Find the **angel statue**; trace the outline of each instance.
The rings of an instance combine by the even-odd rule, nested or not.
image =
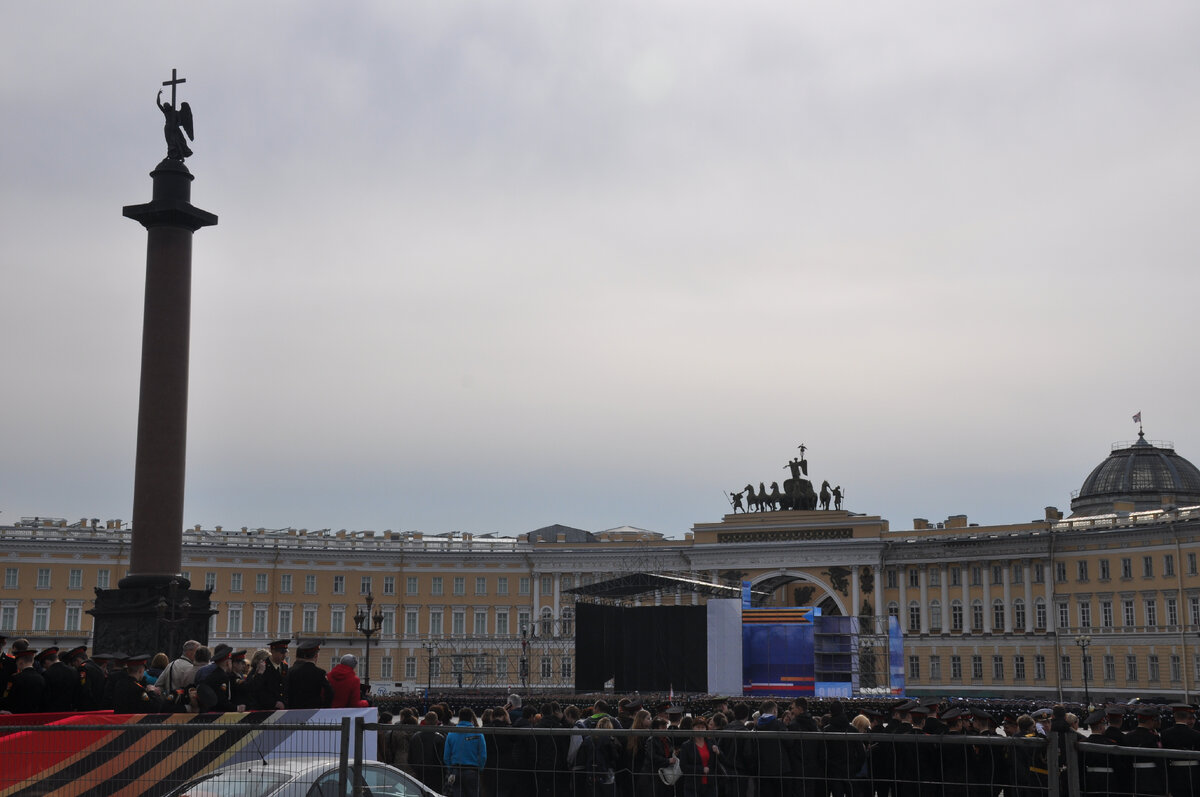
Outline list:
[[[165,122],[164,133],[168,147],[167,159],[181,161],[194,154],[187,144],[186,139],[194,140],[193,123],[193,118],[190,106],[187,102],[182,102],[177,110],[173,105],[162,102],[162,92],[160,89],[156,103],[165,116]],[[185,131],[187,139],[184,136]]]

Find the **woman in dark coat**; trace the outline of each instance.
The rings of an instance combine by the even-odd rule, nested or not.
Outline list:
[[[680,747],[678,756],[683,775],[681,782],[683,797],[717,797],[718,770],[722,769],[719,747],[703,734],[690,736]],[[692,724],[692,731],[707,731],[709,726],[706,719],[702,716],[695,718]]]
[[[674,746],[670,736],[664,734],[644,738],[645,752],[643,759],[646,770],[651,777],[652,793],[653,797],[673,797],[675,793],[675,786],[664,784],[658,774],[660,769],[667,767],[677,761]],[[651,728],[655,730],[665,730],[668,726],[667,720],[660,718],[654,718],[651,723]]]

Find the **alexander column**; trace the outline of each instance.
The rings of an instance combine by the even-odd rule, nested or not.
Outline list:
[[[183,160],[193,154],[186,141],[194,138],[190,104],[176,105],[176,88],[185,81],[172,70],[172,79],[161,84],[171,88],[171,104],[163,103],[161,89],[156,104],[165,117],[166,157],[152,171],[152,198],[149,203],[124,207],[123,215],[144,225],[148,237],[132,531],[129,571],[114,590],[96,590],[94,650],[133,653],[164,651],[174,658],[184,640],[191,638],[206,641],[210,611],[209,591],[191,590],[189,581],[181,575],[189,362],[192,241],[195,230],[218,223],[215,215],[190,204],[192,176]]]

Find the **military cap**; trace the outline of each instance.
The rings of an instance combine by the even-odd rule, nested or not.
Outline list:
[[[232,652],[231,657],[234,661],[244,660],[247,654],[247,649],[240,649]]]
[[[222,661],[230,656],[232,652],[232,647],[224,643],[219,643],[212,652],[210,660],[211,662],[216,663]]]
[[[895,710],[906,712],[916,706],[920,705],[919,701],[910,699],[903,701],[892,708]]]
[[[941,718],[947,720],[960,719],[963,715],[965,713],[963,709],[957,708],[952,708],[942,713]]]
[[[1194,705],[1183,703],[1177,703],[1170,706],[1171,711],[1175,714],[1191,714],[1195,713],[1196,709]]]
[[[1111,717],[1124,717],[1127,711],[1127,707],[1122,704],[1109,704],[1105,709],[1107,715]]]
[[[1161,715],[1161,707],[1154,705],[1144,705],[1139,706],[1135,711],[1135,715],[1140,718],[1153,717],[1157,717]]]
[[[37,652],[35,659],[41,661],[48,656],[55,655],[59,652],[59,647],[51,646]]]
[[[87,645],[80,645],[67,650],[66,652],[62,657],[65,661],[69,661],[80,655],[86,654],[87,649]]]
[[[635,713],[643,709],[643,703],[639,700],[628,703],[626,708],[628,712]]]
[[[1053,713],[1051,709],[1047,708],[1042,708],[1032,713],[1031,716],[1034,720],[1050,719]]]
[[[321,641],[309,639],[299,643],[297,646],[297,651],[306,653],[318,651],[321,646]]]
[[[120,654],[100,652],[94,652],[91,657],[93,662],[105,662],[120,659]]]
[[[982,708],[974,707],[969,710],[975,718],[985,720],[992,723],[996,722],[995,717],[990,713]]]
[[[1010,724],[1015,725],[1018,718],[1016,714],[1012,712],[1005,712],[1002,717],[1002,724]]]
[[[908,709],[909,714],[923,715],[927,715],[931,713],[931,710],[929,706],[918,704]]]
[[[291,640],[287,639],[281,639],[269,643],[268,648],[272,650],[282,649],[286,650],[291,644]]]
[[[665,710],[668,715],[677,715],[681,716],[684,714],[684,710],[682,706],[672,705]]]
[[[14,650],[11,654],[14,658],[19,659],[29,657],[35,657],[38,651],[33,648],[26,648],[22,650]]]
[[[1107,717],[1106,711],[1102,709],[1097,709],[1088,715],[1084,721],[1084,724],[1090,727],[1106,721]]]
[[[123,657],[123,662],[126,664],[144,664],[152,658],[151,654],[147,653],[141,653],[139,654],[134,654]]]

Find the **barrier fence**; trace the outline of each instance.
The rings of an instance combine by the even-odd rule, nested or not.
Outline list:
[[[8,726],[0,735],[0,797],[43,795],[189,795],[196,797],[267,795],[294,778],[291,794],[331,797],[358,795],[421,797],[455,793],[450,776],[462,773],[440,760],[446,735],[471,732],[483,735],[488,759],[478,776],[480,797],[851,797],[1079,797],[1083,795],[1200,795],[1200,752],[1109,746],[1070,736],[1011,738],[998,736],[724,730],[703,732],[711,745],[706,774],[690,738],[701,734],[674,729],[649,730],[378,725],[361,716],[341,718],[341,722],[270,723],[266,713],[218,715],[168,723],[155,715],[144,721],[84,725]],[[682,766],[678,779],[668,784],[657,770],[668,769],[672,754]],[[378,762],[394,765],[412,777],[399,776]]]

